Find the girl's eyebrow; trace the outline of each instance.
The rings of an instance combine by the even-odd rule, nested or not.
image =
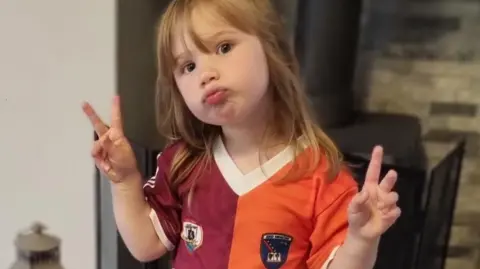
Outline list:
[[[201,45],[203,46],[203,50],[208,50],[209,47],[216,46],[218,41],[230,35],[231,36],[235,34],[236,34],[236,32],[232,30],[222,30],[212,33],[199,34],[198,36],[201,40]]]
[[[235,32],[231,30],[221,30],[211,34],[205,34],[199,35],[205,42],[209,43],[214,41],[226,35],[236,34],[235,33]],[[181,59],[186,57],[191,54],[189,51],[185,51],[173,56],[174,57],[174,62],[177,66],[178,63]]]
[[[191,51],[187,49],[181,52],[176,55],[174,55],[174,65],[176,66],[180,64],[183,60],[187,58],[188,59],[189,57],[193,57],[192,55],[192,51]]]
[[[180,53],[174,56],[174,61],[175,65],[177,65],[183,57],[184,59],[186,55],[190,53],[186,52],[183,52],[181,53]]]
[[[198,35],[207,40],[214,40],[225,35],[234,34],[235,32],[231,30],[220,30],[222,31],[218,31],[212,34],[208,34]]]

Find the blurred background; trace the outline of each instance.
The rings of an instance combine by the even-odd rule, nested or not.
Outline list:
[[[480,119],[478,109],[480,102],[480,2],[473,0],[371,0],[367,1],[327,0],[273,0],[283,17],[302,68],[302,77],[318,119],[356,168],[359,183],[372,146],[379,143],[384,145],[386,153],[384,168],[398,168],[401,178],[399,188],[403,210],[402,221],[383,239],[377,269],[389,264],[397,268],[454,268],[471,269],[480,268],[480,211],[478,194],[480,190],[479,149]],[[0,268],[7,268],[16,260],[14,242],[16,233],[39,219],[61,239],[62,261],[66,268],[75,269],[87,268],[112,269],[168,268],[168,259],[148,264],[139,264],[132,259],[117,234],[113,220],[108,185],[97,175],[89,154],[94,137],[91,127],[81,111],[81,101],[88,100],[107,121],[112,97],[116,92],[122,96],[126,133],[135,146],[145,176],[153,173],[152,159],[164,143],[155,130],[153,100],[155,77],[154,32],[156,23],[168,0],[120,1],[5,0],[0,2],[0,121],[2,128],[0,143],[0,167],[4,174],[0,191]]]

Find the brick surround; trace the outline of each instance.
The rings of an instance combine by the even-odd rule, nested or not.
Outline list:
[[[410,0],[400,4],[391,0],[373,0],[367,5],[364,19],[363,32],[359,56],[356,82],[355,86],[358,100],[367,111],[397,112],[416,115],[421,119],[425,143],[431,165],[438,160],[448,148],[450,142],[460,135],[467,135],[467,155],[463,169],[457,205],[447,268],[480,269],[480,165],[480,119],[479,115],[480,95],[480,1],[470,0]]]

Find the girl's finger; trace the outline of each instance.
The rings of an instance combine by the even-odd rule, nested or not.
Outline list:
[[[104,159],[97,158],[96,157],[95,162],[97,166],[97,167],[105,173],[109,173],[111,169],[111,166],[108,161]]]
[[[103,160],[103,156],[104,152],[102,144],[98,141],[97,140],[94,144],[92,149],[91,152],[92,157],[97,158],[102,158]]]
[[[382,210],[386,208],[390,208],[391,207],[397,203],[399,199],[399,197],[398,193],[394,192],[389,192],[391,193],[380,193],[379,196],[378,204],[377,205],[380,210]]]
[[[400,217],[401,213],[401,209],[398,207],[396,207],[394,208],[383,215],[382,218],[386,221],[390,223],[391,223],[395,222],[398,217]]]
[[[369,195],[367,191],[361,191],[354,196],[350,204],[350,213],[357,213],[362,211],[365,206],[367,206]]]
[[[102,136],[108,131],[108,127],[106,125],[100,118],[93,108],[89,103],[85,102],[82,106],[82,108],[84,112],[89,119],[98,136]]]
[[[379,179],[380,175],[381,167],[383,160],[383,148],[380,146],[375,146],[372,153],[372,156],[367,169],[364,187],[365,185],[374,184],[378,184]]]
[[[390,192],[393,188],[394,187],[397,180],[397,175],[396,171],[390,169],[382,180],[379,185],[380,189],[385,192]]]
[[[108,139],[109,141],[108,135],[102,135],[98,140],[94,142],[94,145],[92,149],[92,156],[97,157],[99,156],[100,152],[102,152],[102,151],[106,153],[107,152],[106,147],[108,144]]]

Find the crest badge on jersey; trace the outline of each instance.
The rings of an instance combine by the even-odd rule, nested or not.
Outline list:
[[[273,233],[262,234],[260,245],[260,251],[261,259],[264,265],[268,269],[279,269],[287,260],[290,247],[293,240],[291,236],[285,234]]]
[[[193,252],[201,246],[203,242],[203,230],[201,226],[195,223],[188,221],[184,221],[183,223],[183,227],[181,235],[181,237],[184,241],[189,252]]]

